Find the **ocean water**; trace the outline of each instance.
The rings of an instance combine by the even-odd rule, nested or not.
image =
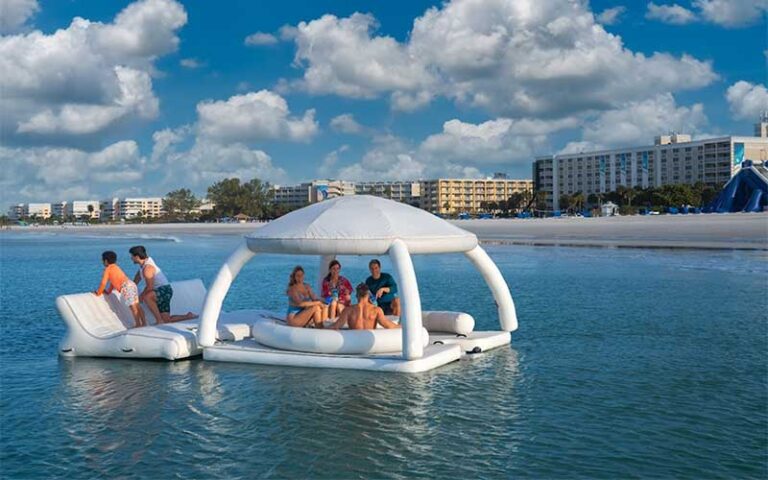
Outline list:
[[[135,270],[125,262],[129,246],[143,243],[172,279],[201,278],[208,284],[239,239],[235,237],[193,236],[139,238],[93,236],[3,234],[0,245],[0,478],[518,478],[767,478],[768,472],[768,257],[767,252],[655,250],[493,246],[486,247],[510,285],[521,324],[510,345],[424,374],[408,375],[211,363],[196,360],[175,362],[58,358],[57,345],[65,330],[53,303],[57,295],[95,289],[101,276],[100,251],[113,248],[129,275]],[[463,310],[475,316],[478,330],[497,327],[492,298],[480,277],[461,255],[441,255],[414,258],[425,309]],[[316,278],[316,258],[259,255],[240,273],[224,308],[257,307],[284,309],[284,289],[291,266],[305,264],[310,279]],[[365,278],[367,258],[342,257],[343,273],[354,282]]]

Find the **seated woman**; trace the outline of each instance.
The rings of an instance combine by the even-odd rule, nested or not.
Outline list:
[[[288,308],[286,318],[286,323],[290,326],[323,328],[323,321],[327,319],[327,307],[314,294],[309,284],[304,283],[304,269],[300,266],[296,266],[291,273],[287,290],[288,302]]]
[[[347,307],[351,304],[351,300],[352,286],[348,279],[340,275],[341,264],[336,260],[332,260],[329,264],[329,272],[322,282],[322,295],[329,307],[329,318],[335,318]]]
[[[372,304],[370,300],[370,291],[365,283],[361,283],[356,288],[357,304],[345,309],[339,316],[339,319],[329,328],[338,329],[342,328],[346,325],[351,329],[357,330],[368,329],[375,329],[379,325],[386,329],[401,328],[400,325],[393,322],[388,319],[381,308]]]

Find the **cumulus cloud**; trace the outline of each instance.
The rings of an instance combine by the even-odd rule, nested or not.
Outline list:
[[[98,198],[102,195],[110,194],[116,185],[140,181],[143,176],[145,160],[140,154],[138,146],[135,141],[120,141],[95,152],[88,152],[77,149],[53,147],[15,148],[0,146],[0,160],[4,167],[0,172],[0,186],[4,203],[32,200],[45,200],[50,201],[88,197],[92,196]],[[12,192],[17,193],[18,197],[4,198]]]
[[[296,46],[295,63],[304,69],[302,79],[291,84],[315,94],[334,94],[355,98],[373,98],[388,94],[393,110],[414,110],[440,96],[506,116],[560,115],[597,109],[603,110],[665,92],[699,88],[707,85],[717,78],[710,63],[688,55],[676,56],[664,53],[646,55],[628,50],[618,36],[606,32],[584,2],[573,0],[543,0],[535,2],[514,2],[507,0],[452,0],[439,7],[432,7],[415,20],[407,42],[376,34],[377,24],[373,16],[356,13],[345,19],[327,15],[309,22],[302,22],[290,32]]]
[[[346,166],[339,171],[338,178],[355,181],[390,180],[408,180],[424,178],[426,169],[423,163],[414,158],[414,152],[406,140],[390,135],[385,135],[374,138],[372,145],[359,162]]]
[[[335,131],[348,134],[357,134],[363,132],[364,127],[358,123],[352,114],[342,114],[333,118],[330,123],[331,126]]]
[[[119,92],[113,99],[111,105],[93,105],[70,103],[65,104],[55,110],[47,109],[36,114],[27,120],[19,123],[17,132],[24,133],[55,134],[60,133],[76,135],[94,133],[102,130],[120,118],[131,115],[149,119],[156,117],[159,109],[159,103],[152,91],[151,79],[147,73],[129,68],[117,66],[114,70],[117,78]]]
[[[579,120],[575,118],[548,121],[533,119],[515,119],[501,118],[478,124],[467,123],[456,119],[445,122],[441,133],[428,136],[421,144],[419,150],[422,157],[433,158],[439,161],[451,161],[476,165],[500,163],[528,162],[534,156],[541,153],[549,148],[549,135],[560,130],[575,128],[579,125]]]
[[[141,0],[129,5],[117,15],[112,23],[93,22],[77,17],[68,26],[49,35],[39,31],[0,37],[0,88],[3,92],[2,105],[4,114],[0,118],[3,141],[12,143],[22,137],[33,143],[42,144],[54,142],[53,134],[61,136],[97,133],[124,119],[133,118],[143,119],[154,118],[158,112],[158,101],[153,92],[151,76],[154,72],[154,61],[159,57],[175,50],[178,44],[177,30],[186,23],[186,13],[181,5],[173,0]]]
[[[695,21],[706,21],[727,28],[738,28],[752,25],[758,22],[768,10],[768,0],[693,0],[691,9],[675,4],[658,5],[652,2],[647,5],[646,18],[660,21],[666,23],[680,25],[691,23]]]
[[[324,157],[320,167],[318,167],[317,172],[319,177],[332,177],[341,154],[349,150],[349,145],[343,145],[338,148],[330,152]]]
[[[755,84],[744,81],[739,81],[727,88],[726,97],[733,117],[737,119],[748,120],[757,120],[762,113],[768,111],[768,90],[765,85]]]
[[[14,33],[23,27],[30,18],[40,10],[40,8],[37,0],[0,0],[0,34]]]
[[[202,139],[198,139],[189,150],[174,152],[167,157],[164,169],[166,173],[165,183],[170,188],[184,186],[200,189],[225,178],[237,177],[244,181],[257,178],[274,183],[279,183],[285,179],[286,175],[284,170],[273,165],[270,155],[260,149],[253,149],[241,143],[222,144]]]
[[[618,146],[647,145],[651,143],[654,136],[672,131],[694,134],[699,132],[708,124],[703,105],[699,103],[694,104],[689,107],[677,105],[672,94],[660,94],[650,99],[629,103],[618,109],[604,112],[583,128],[583,140],[596,144],[613,147]]]
[[[187,125],[172,129],[169,128],[154,132],[152,137],[153,141],[153,146],[151,156],[152,163],[159,166],[160,161],[168,154],[175,151],[175,147],[184,141],[191,132],[191,127]]]
[[[483,177],[481,170],[496,169],[501,165],[518,167],[528,164],[533,156],[551,151],[550,135],[554,133],[580,127],[580,118],[570,117],[557,120],[519,119],[500,118],[477,124],[454,119],[445,122],[441,132],[430,135],[417,143],[392,135],[375,135],[368,149],[357,162],[338,169],[338,178],[354,180],[375,180],[379,179],[398,180],[444,177]],[[337,154],[324,172],[330,171],[338,159]]]
[[[247,46],[264,46],[273,45],[278,43],[278,39],[274,35],[267,33],[257,32],[249,35],[245,38],[244,43]]]
[[[697,20],[696,14],[690,10],[677,4],[665,5],[658,5],[652,2],[647,5],[647,8],[645,18],[652,20],[657,20],[666,23],[676,25],[682,25],[691,23]]]
[[[308,22],[302,22],[293,30],[282,29],[284,36],[293,38],[296,44],[295,64],[305,67],[304,77],[298,85],[312,93],[331,93],[356,98],[374,98],[380,94],[395,91],[419,91],[432,84],[432,77],[423,65],[410,55],[406,48],[391,37],[381,36],[371,36],[378,26],[373,15],[356,13],[346,18],[339,18],[333,15],[325,15],[318,19]]]
[[[758,23],[768,9],[768,0],[696,0],[692,3],[699,10],[702,17],[708,21],[729,28],[734,28],[746,26]]]
[[[201,136],[221,142],[250,142],[269,139],[285,139],[293,141],[308,141],[318,133],[319,127],[314,117],[315,113],[313,109],[307,110],[301,118],[291,117],[287,103],[282,96],[267,90],[233,96],[225,101],[207,101],[197,104],[198,122],[197,128]]]
[[[598,22],[604,25],[613,25],[617,23],[626,10],[626,7],[622,6],[618,6],[606,9],[596,16]]]

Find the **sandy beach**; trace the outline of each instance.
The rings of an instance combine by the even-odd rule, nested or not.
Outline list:
[[[768,213],[753,214],[631,216],[620,217],[576,218],[466,220],[453,220],[454,224],[475,233],[485,243],[496,243],[549,246],[591,246],[637,248],[680,248],[768,250]],[[135,235],[156,236],[179,235],[242,235],[260,227],[264,223],[230,224],[136,224],[114,225],[15,227],[3,230],[3,236],[24,233],[56,233],[102,235]]]

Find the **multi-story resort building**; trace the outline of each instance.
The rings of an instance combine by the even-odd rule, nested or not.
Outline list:
[[[9,219],[13,220],[17,220],[23,217],[24,215],[26,205],[22,203],[14,204],[9,207],[8,211],[8,215]]]
[[[119,200],[119,210],[117,216],[120,219],[131,219],[139,217],[148,218],[159,218],[164,214],[162,197],[151,197],[141,198],[138,197],[134,198],[125,198]]]
[[[689,135],[676,134],[657,136],[653,145],[545,156],[536,158],[533,165],[533,181],[536,192],[543,192],[543,200],[548,210],[560,210],[560,195],[572,195],[580,192],[585,196],[616,191],[619,186],[639,188],[657,187],[673,184],[694,184],[698,182],[719,188],[738,172],[744,159],[764,161],[768,153],[768,121],[764,118],[756,127],[757,137],[727,136],[693,141]]]
[[[18,204],[11,205],[8,211],[8,216],[10,219],[17,220],[24,218],[32,218],[42,220],[50,219],[54,212],[54,205],[50,203],[20,203]]]
[[[50,218],[52,214],[52,208],[51,203],[29,203],[24,205],[23,214],[24,217],[41,219],[44,220]]]
[[[273,185],[272,190],[274,195],[273,200],[275,204],[282,205],[291,208],[298,208],[330,198],[346,195],[355,195],[355,183],[337,180],[312,180],[314,181],[293,185]]]
[[[158,218],[164,215],[163,200],[161,197],[141,197],[125,198],[121,199],[116,197],[99,202],[100,218],[103,221],[111,221],[140,218]]]
[[[532,180],[518,179],[494,178],[490,179],[440,179],[421,181],[421,209],[440,214],[473,213],[481,212],[485,210],[484,206],[490,202],[506,201],[514,194],[532,194],[533,184]]]
[[[58,218],[63,219],[68,214],[67,210],[70,203],[66,201],[62,201],[58,202],[52,204],[52,216]]]
[[[355,183],[355,193],[359,195],[371,195],[390,199],[416,206],[420,206],[421,190],[421,183],[418,181],[377,181],[373,182],[359,182]]]
[[[100,202],[95,200],[85,201],[60,202],[65,205],[63,209],[65,213],[61,218],[65,218],[71,216],[77,219],[99,219],[101,214],[100,207]]]

